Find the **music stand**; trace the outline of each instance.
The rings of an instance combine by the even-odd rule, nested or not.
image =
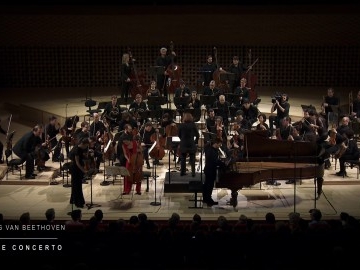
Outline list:
[[[220,73],[220,81],[234,81],[235,79],[235,73],[232,73],[226,72],[224,73]]]
[[[210,95],[202,95],[201,94],[200,99],[201,104],[203,104],[208,107],[212,107],[216,100],[216,96]]]
[[[103,181],[99,184],[102,186],[106,186],[110,184],[110,182],[108,181],[106,181],[105,166],[106,161],[105,158],[105,154],[109,148],[111,143],[112,143],[112,142],[111,138],[108,143],[104,149],[103,153],[104,167],[104,176],[103,174],[104,178]]]
[[[125,168],[127,167],[119,166],[106,166],[104,172],[106,169],[106,175],[109,176],[109,175],[113,176],[113,182],[115,181],[116,175],[119,175],[125,177],[130,175],[129,171]],[[116,198],[122,197],[122,193],[124,192],[120,192],[120,195]]]
[[[174,97],[174,103],[176,107],[185,108],[189,104],[190,96],[186,96],[188,97]]]
[[[240,94],[228,93],[225,94],[226,98],[226,99],[230,104],[236,102],[238,99],[239,101]]]
[[[94,207],[100,207],[102,206],[98,204],[94,204],[93,201],[93,179],[89,180],[91,181],[90,186],[90,203],[86,204],[86,205],[88,208],[88,210]],[[94,172],[95,171],[91,169],[88,173],[89,173],[89,175],[92,175]],[[90,173],[91,171],[91,174]]]
[[[157,197],[156,192],[157,192],[156,190],[157,186],[156,182],[157,183],[156,166],[157,166],[155,162],[155,158],[153,161],[154,177],[155,184],[154,189],[155,189],[154,192],[155,201],[150,203],[150,205],[154,206],[158,206],[162,204],[159,202],[157,202],[156,197]],[[155,141],[149,150],[149,154],[150,156],[151,150],[152,152],[155,147],[157,143],[156,141]]]
[[[127,105],[132,104],[134,101],[135,100],[131,97],[127,97],[123,98],[118,98],[117,101],[117,105],[125,105],[125,106],[127,110]]]

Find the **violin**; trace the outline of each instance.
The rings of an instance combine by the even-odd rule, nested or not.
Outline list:
[[[331,131],[330,129],[329,138],[330,136],[329,141],[330,145],[334,146],[335,144],[336,146],[336,140],[337,132],[335,127],[332,127]]]
[[[140,136],[136,141],[136,150],[131,156],[128,170],[130,175],[129,176],[128,180],[133,183],[141,183],[141,182],[143,178],[143,169],[142,171],[144,160],[143,153],[140,140]]]

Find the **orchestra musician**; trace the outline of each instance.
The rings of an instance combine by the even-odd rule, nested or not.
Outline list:
[[[327,123],[327,127],[328,126],[331,124],[338,124],[338,116],[337,112],[333,112],[333,110],[331,106],[339,106],[340,104],[339,97],[338,99],[335,95],[334,96],[335,92],[333,88],[328,88],[327,91],[327,96],[323,97],[323,104],[325,111]]]
[[[268,137],[272,136],[271,135],[270,133],[268,124],[266,122],[266,115],[264,113],[260,113],[258,116],[258,119],[259,123],[257,124],[255,129],[258,130],[268,130],[269,134],[268,132]]]
[[[230,104],[229,102],[225,100],[225,95],[220,95],[217,101],[214,102],[213,106],[216,116],[218,116],[222,117],[224,125],[227,126],[229,125],[230,112],[229,108]]]
[[[101,138],[104,133],[106,129],[104,122],[106,123],[107,123],[107,118],[103,119],[103,121],[105,122],[100,121],[100,116],[98,113],[94,113],[93,116],[93,121],[90,125],[89,132],[91,137],[94,137],[94,135],[97,139],[97,141],[101,142]]]
[[[208,111],[208,117],[206,119],[206,129],[209,133],[210,132],[212,131],[212,127],[216,126],[215,125],[215,113],[213,109],[211,107]]]
[[[174,90],[176,91],[175,92],[174,97],[177,98],[190,98],[190,92],[191,92],[189,88],[185,85],[185,81],[184,80],[180,80],[180,86]],[[176,108],[181,112],[182,115],[183,108],[184,110],[187,106],[187,104],[185,102],[184,104],[180,103],[181,104],[175,104]]]
[[[240,86],[240,81],[241,75],[248,69],[239,61],[239,57],[235,55],[232,60],[232,64],[228,67],[227,71],[231,73],[235,74],[234,79],[229,81],[229,85],[231,93],[235,93],[235,89]]]
[[[55,162],[59,162],[59,158],[61,153],[61,148],[56,146],[60,145],[59,144],[57,137],[57,136],[60,132],[60,124],[55,116],[51,116],[49,119],[49,123],[46,125],[45,130],[46,138],[44,138],[47,143],[50,150],[54,149],[52,157],[52,161]]]
[[[167,53],[167,48],[163,47],[160,50],[160,55],[156,58],[155,65],[164,67],[164,73],[162,74],[157,74],[156,79],[156,88],[159,89],[163,96],[167,98],[168,94],[167,95],[167,90],[166,83],[169,77],[169,75],[166,70],[172,63],[172,62],[176,60],[176,54],[173,50],[169,56]]]
[[[146,163],[147,169],[151,169],[150,163],[149,160],[149,150],[153,144],[152,140],[151,142],[151,137],[156,131],[151,122],[146,122],[143,128],[141,129],[140,130],[139,134],[142,139],[142,143],[141,144],[143,148],[143,151],[144,159]]]
[[[143,101],[142,96],[141,94],[137,94],[135,97],[135,100],[131,103],[129,107],[129,111],[132,112],[138,123],[141,125],[146,121],[147,121],[147,119],[143,119],[141,113],[142,113],[148,110],[147,102]]]
[[[348,129],[344,134],[345,139],[344,143],[346,148],[344,151],[344,153],[340,156],[339,160],[340,168],[339,172],[336,173],[337,176],[347,176],[347,174],[345,168],[345,161],[348,160],[353,160],[358,161],[359,159],[359,154],[360,154],[356,138],[354,138],[354,132],[352,129]]]
[[[191,94],[190,100],[188,106],[187,104],[187,108],[193,109],[198,110],[196,109],[200,110],[201,108],[201,102],[197,95],[197,92],[196,91],[192,91]]]
[[[89,130],[89,123],[87,121],[83,121],[81,124],[80,128],[76,130],[74,134],[75,144],[76,144],[81,141],[85,138],[89,138],[90,137]]]
[[[211,126],[211,132],[215,134],[217,134],[215,135],[223,140],[221,141],[226,141],[227,139],[227,129],[224,125],[223,120],[221,116],[216,116],[215,120],[215,124],[212,128]]]
[[[124,154],[122,144],[123,146],[124,140],[127,140],[132,141],[133,137],[133,129],[131,125],[129,124],[125,124],[123,133],[121,135],[118,141],[117,146],[117,152],[116,150],[117,159],[119,160],[120,166],[126,166],[126,160]]]
[[[358,91],[356,99],[353,100],[352,107],[351,117],[352,119],[357,118],[359,118],[360,120],[360,91]]]
[[[131,157],[136,154],[137,154],[137,151],[141,151],[143,150],[137,148],[141,148],[141,145],[139,145],[134,135],[132,139],[129,138],[131,137],[124,138],[122,145],[122,149],[126,160],[126,164],[125,167],[129,170],[135,164],[131,164]],[[122,195],[126,195],[130,194],[133,183],[130,176],[125,176],[124,179],[124,189]],[[141,181],[136,182],[136,193],[137,195],[141,195]]]
[[[234,93],[235,95],[239,95],[239,100],[235,103],[240,103],[242,106],[244,98],[249,100],[250,94],[249,88],[246,87],[247,81],[245,78],[242,78],[240,81],[240,85],[235,88]]]
[[[283,93],[280,100],[276,99],[273,103],[271,109],[271,114],[269,118],[269,125],[271,134],[273,134],[274,129],[274,125],[278,128],[280,127],[282,118],[290,116],[289,115],[290,105],[288,101],[288,95],[284,93]],[[272,114],[276,111],[276,116]]]
[[[207,85],[204,89],[203,95],[216,96],[216,99],[218,99],[219,95],[222,94],[223,91],[216,87],[216,83],[215,80],[211,80],[208,86]]]
[[[292,135],[292,131],[293,127],[291,124],[291,118],[289,117],[284,117],[281,119],[281,123],[279,127],[278,129],[277,127],[277,139],[280,140],[289,140],[289,136]]]
[[[13,151],[22,161],[22,163],[26,161],[25,165],[26,171],[25,175],[25,179],[33,179],[37,176],[34,172],[34,167],[35,159],[38,155],[39,146],[45,146],[45,143],[42,143],[41,137],[43,130],[43,126],[38,124],[29,132],[23,135],[17,142],[13,147]]]
[[[218,167],[225,168],[225,163],[219,159],[219,149],[222,145],[222,139],[217,137],[212,141],[208,143],[204,146],[205,158],[205,165],[204,169],[205,179],[203,186],[203,202],[209,206],[218,205],[218,203],[212,199],[212,193],[216,179]]]
[[[244,114],[242,110],[238,110],[237,112],[236,110],[236,116],[233,123],[238,125],[241,132],[244,132],[246,130],[250,130],[251,128],[250,124],[249,123],[243,116]]]
[[[130,64],[130,56],[128,53],[124,53],[122,56],[122,63],[120,69],[120,73],[121,93],[121,98],[123,99],[127,99],[129,96],[131,81],[130,77],[132,70],[132,68]]]
[[[203,77],[202,86],[208,86],[213,79],[213,75],[216,70],[217,70],[217,66],[216,63],[213,62],[213,57],[212,55],[208,55],[207,58],[206,63],[202,66],[201,71]]]
[[[157,84],[156,81],[152,80],[150,83],[150,87],[147,92],[147,96],[150,97],[160,97],[161,95],[159,88],[157,88]],[[148,109],[152,111],[162,110],[161,109],[161,105],[155,104],[149,104],[149,101],[148,104]]]
[[[256,122],[258,118],[259,112],[258,108],[254,105],[250,103],[249,99],[245,98],[244,97],[243,102],[242,110],[244,114],[243,116],[247,121],[250,127],[252,127],[253,123],[255,123]]]
[[[74,134],[76,129],[77,124],[79,121],[79,116],[75,115],[75,116],[69,118],[65,120],[65,122],[63,126],[60,130],[61,135],[62,135],[61,139],[64,143],[67,156],[69,156],[70,146],[71,142],[72,144]]]
[[[128,125],[130,125],[133,129],[138,127],[138,123],[132,116],[129,112],[123,112],[122,114],[122,118],[120,122],[119,121],[118,131],[120,132],[125,130],[125,126]]]
[[[113,129],[117,126],[121,116],[121,110],[120,106],[117,102],[117,97],[118,96],[114,95],[112,96],[111,97],[111,101],[105,105],[104,112],[103,111],[102,117],[106,117],[107,118],[109,123],[110,123],[110,130],[113,131]]]
[[[98,140],[96,136],[90,136],[89,139],[89,149],[90,161],[90,165],[92,169],[95,169],[95,173],[99,173],[101,172],[100,167],[101,163],[104,162],[102,150],[102,145],[100,141]]]
[[[186,158],[189,154],[189,160],[191,167],[192,177],[195,177],[195,155],[197,148],[196,146],[200,137],[198,129],[196,125],[193,120],[193,116],[189,113],[183,113],[183,120],[179,127],[178,131],[178,135],[180,139],[181,166],[180,176],[186,175]]]

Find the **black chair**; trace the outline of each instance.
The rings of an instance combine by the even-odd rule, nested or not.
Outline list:
[[[97,102],[91,99],[89,99],[85,101],[85,106],[89,108],[88,109],[86,112],[88,112],[90,116],[93,116],[94,113],[98,113],[102,111],[99,109],[94,109],[90,108],[96,106]]]
[[[14,174],[14,170],[19,171],[20,175],[20,180],[22,177],[21,171],[25,162],[26,161],[19,158],[9,159],[9,158],[12,154],[12,150],[8,149],[5,152],[6,161],[7,167],[6,175],[6,179],[8,179],[8,174],[11,170],[12,174]]]

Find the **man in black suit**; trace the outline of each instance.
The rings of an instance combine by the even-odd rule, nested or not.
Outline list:
[[[43,125],[36,125],[31,131],[27,133],[15,144],[13,148],[13,152],[24,162],[26,161],[25,167],[26,167],[25,179],[35,179],[36,175],[34,172],[34,161],[36,156],[37,156],[36,152],[38,147],[42,145],[45,146],[45,143],[42,143],[41,136],[43,129]]]
[[[204,166],[205,181],[203,187],[203,202],[210,206],[219,204],[212,199],[212,193],[214,185],[216,178],[218,166],[222,167],[226,164],[219,159],[219,149],[222,144],[222,139],[217,137],[213,141],[204,146],[205,158],[205,168]]]

